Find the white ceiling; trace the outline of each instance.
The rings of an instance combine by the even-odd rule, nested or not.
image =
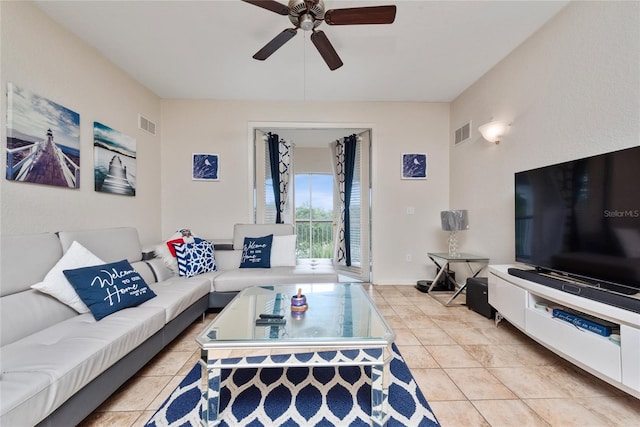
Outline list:
[[[288,18],[238,0],[180,1],[36,1],[40,8],[162,98],[311,101],[404,101],[449,102],[507,55],[565,6],[568,1],[519,1],[325,0],[326,9],[371,5],[396,4],[397,12],[395,23],[390,25],[343,26],[320,25],[344,62],[344,66],[335,71],[329,70],[304,31],[300,30],[296,36],[265,61],[255,61],[251,56],[286,27],[291,28]]]

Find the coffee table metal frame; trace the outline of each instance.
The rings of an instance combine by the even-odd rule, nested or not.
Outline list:
[[[200,363],[203,368],[202,383],[202,425],[212,426],[220,424],[219,413],[221,376],[221,369],[238,368],[347,366],[371,366],[371,419],[374,426],[385,425],[387,417],[389,362],[392,357],[390,348],[395,335],[367,293],[360,284],[338,283],[334,284],[316,284],[257,286],[243,290],[227,305],[196,339],[202,349]],[[326,297],[333,293],[350,292],[350,297],[355,296],[368,312],[372,328],[377,328],[374,335],[360,336],[353,337],[329,336],[289,337],[284,331],[287,327],[255,326],[254,321],[264,309],[256,307],[256,313],[247,312],[245,324],[236,325],[245,329],[249,323],[253,334],[258,331],[257,338],[246,336],[236,339],[225,338],[219,328],[236,308],[257,292],[272,291],[274,296],[279,295],[279,300],[273,310],[283,314],[289,326],[300,320],[293,317],[289,307],[290,299],[298,288],[302,288],[310,308],[303,316],[313,316],[313,311],[322,309],[318,295]],[[264,356],[216,358],[215,352],[222,350],[250,350],[253,356],[258,349],[266,351]],[[299,359],[274,356],[268,357],[270,350],[291,349],[292,353],[313,352],[314,357]],[[329,358],[321,356],[328,353],[333,355]],[[209,358],[211,351],[214,358]]]

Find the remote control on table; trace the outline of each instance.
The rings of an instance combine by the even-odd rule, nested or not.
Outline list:
[[[261,314],[258,316],[262,319],[283,319],[284,317],[284,315],[278,314]]]
[[[286,319],[272,318],[260,318],[255,321],[256,326],[276,326],[285,325],[286,323]]]

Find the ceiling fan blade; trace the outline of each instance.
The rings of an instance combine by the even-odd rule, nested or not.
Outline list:
[[[343,63],[335,50],[323,31],[314,31],[311,37],[313,43],[328,66],[332,71],[342,66]]]
[[[292,38],[297,34],[297,30],[289,28],[284,30],[280,33],[255,54],[253,56],[254,59],[261,60],[265,60]]]
[[[389,5],[387,6],[381,6],[363,7],[336,9],[326,11],[324,18],[325,22],[330,25],[351,25],[374,24],[390,24],[394,22],[396,13],[396,5]]]
[[[274,0],[241,0],[254,5],[262,8],[285,16],[289,14],[289,10],[288,6],[282,4]]]

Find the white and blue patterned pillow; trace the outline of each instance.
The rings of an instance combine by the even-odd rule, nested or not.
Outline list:
[[[178,267],[178,272],[180,276],[191,277],[207,272],[212,271],[216,269],[213,244],[208,241],[202,240],[194,243],[174,244],[176,252],[176,256]]]

